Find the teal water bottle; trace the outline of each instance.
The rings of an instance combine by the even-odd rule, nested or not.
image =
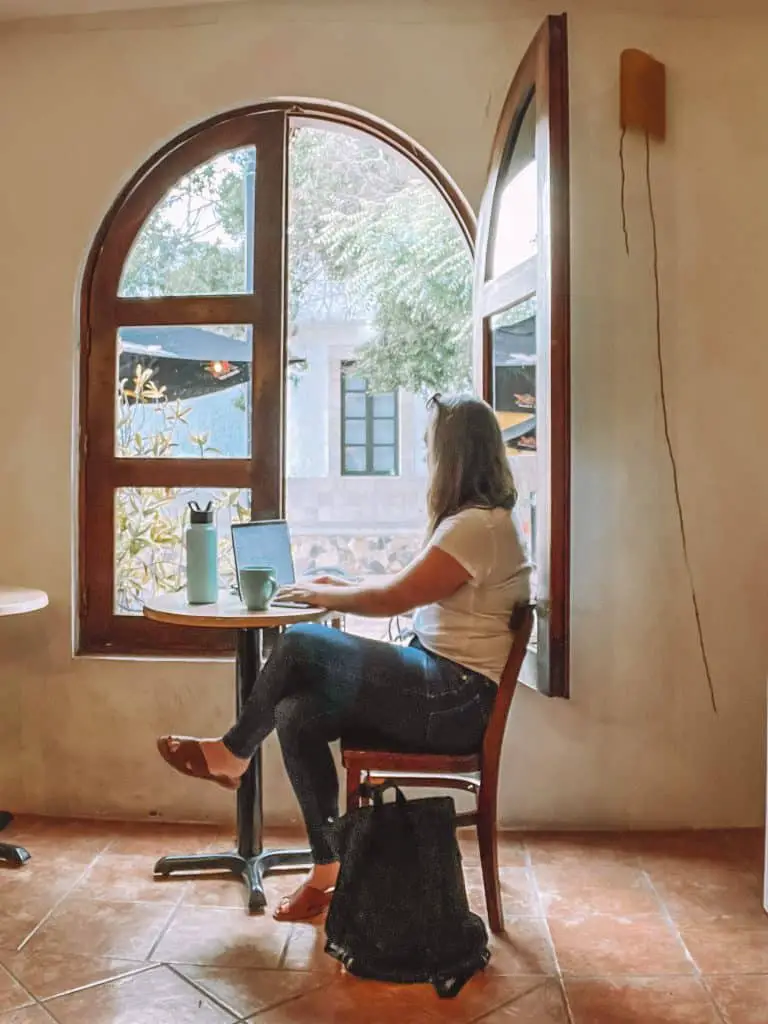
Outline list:
[[[190,605],[215,603],[218,595],[218,557],[217,532],[212,501],[203,510],[195,500],[188,503],[190,512],[190,522],[186,532],[187,582],[187,600]]]

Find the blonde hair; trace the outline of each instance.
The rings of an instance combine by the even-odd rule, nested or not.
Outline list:
[[[441,396],[436,394],[426,403],[432,414],[428,430],[429,485],[427,501],[429,537],[444,519],[467,507],[503,508],[512,509],[517,502],[517,493],[498,421],[492,408],[485,401],[470,395]]]

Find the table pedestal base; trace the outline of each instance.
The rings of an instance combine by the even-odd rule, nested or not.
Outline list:
[[[12,844],[0,843],[0,861],[4,861],[9,863],[15,867],[21,867],[31,859],[28,851],[22,847]],[[13,818],[12,813],[5,811],[0,811],[0,831],[9,825]]]
[[[238,852],[165,856],[158,861],[154,869],[156,875],[166,877],[176,872],[229,871],[236,877],[240,877],[247,887],[249,912],[254,913],[264,909],[267,902],[263,886],[263,878],[272,871],[283,869],[299,871],[310,870],[313,864],[310,849],[302,850],[266,850],[250,857],[241,856]]]

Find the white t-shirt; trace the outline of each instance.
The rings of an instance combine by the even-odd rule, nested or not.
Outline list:
[[[412,626],[418,639],[426,649],[483,675],[498,683],[511,648],[512,638],[508,621],[516,604],[530,601],[530,578],[532,567],[513,512],[508,509],[465,508],[440,523],[429,542],[453,557],[471,576],[450,598],[417,609]]]

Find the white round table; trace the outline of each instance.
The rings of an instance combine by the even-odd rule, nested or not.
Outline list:
[[[4,586],[0,584],[0,616],[7,616],[24,614],[45,608],[48,604],[48,595],[43,591],[25,588]]]
[[[321,622],[329,618],[330,613],[322,609],[272,606],[265,612],[249,612],[237,596],[222,592],[215,604],[189,605],[183,593],[155,597],[146,602],[143,611],[146,618],[165,624],[237,631],[236,662],[236,710],[238,715],[258,681],[263,657],[263,631],[309,622]],[[266,907],[262,878],[273,869],[307,870],[312,866],[310,850],[263,850],[262,762],[260,749],[252,760],[237,791],[237,850],[216,854],[171,855],[161,858],[155,866],[155,873],[164,877],[176,872],[208,870],[227,870],[244,881],[248,889],[248,909],[255,912]]]
[[[48,595],[43,591],[25,588],[0,585],[0,617],[25,614],[40,610],[48,605]],[[30,855],[27,850],[22,847],[11,844],[0,843],[0,861],[8,862],[14,866],[20,867],[30,859]],[[0,811],[0,831],[6,827],[12,820],[12,813],[5,811]]]

